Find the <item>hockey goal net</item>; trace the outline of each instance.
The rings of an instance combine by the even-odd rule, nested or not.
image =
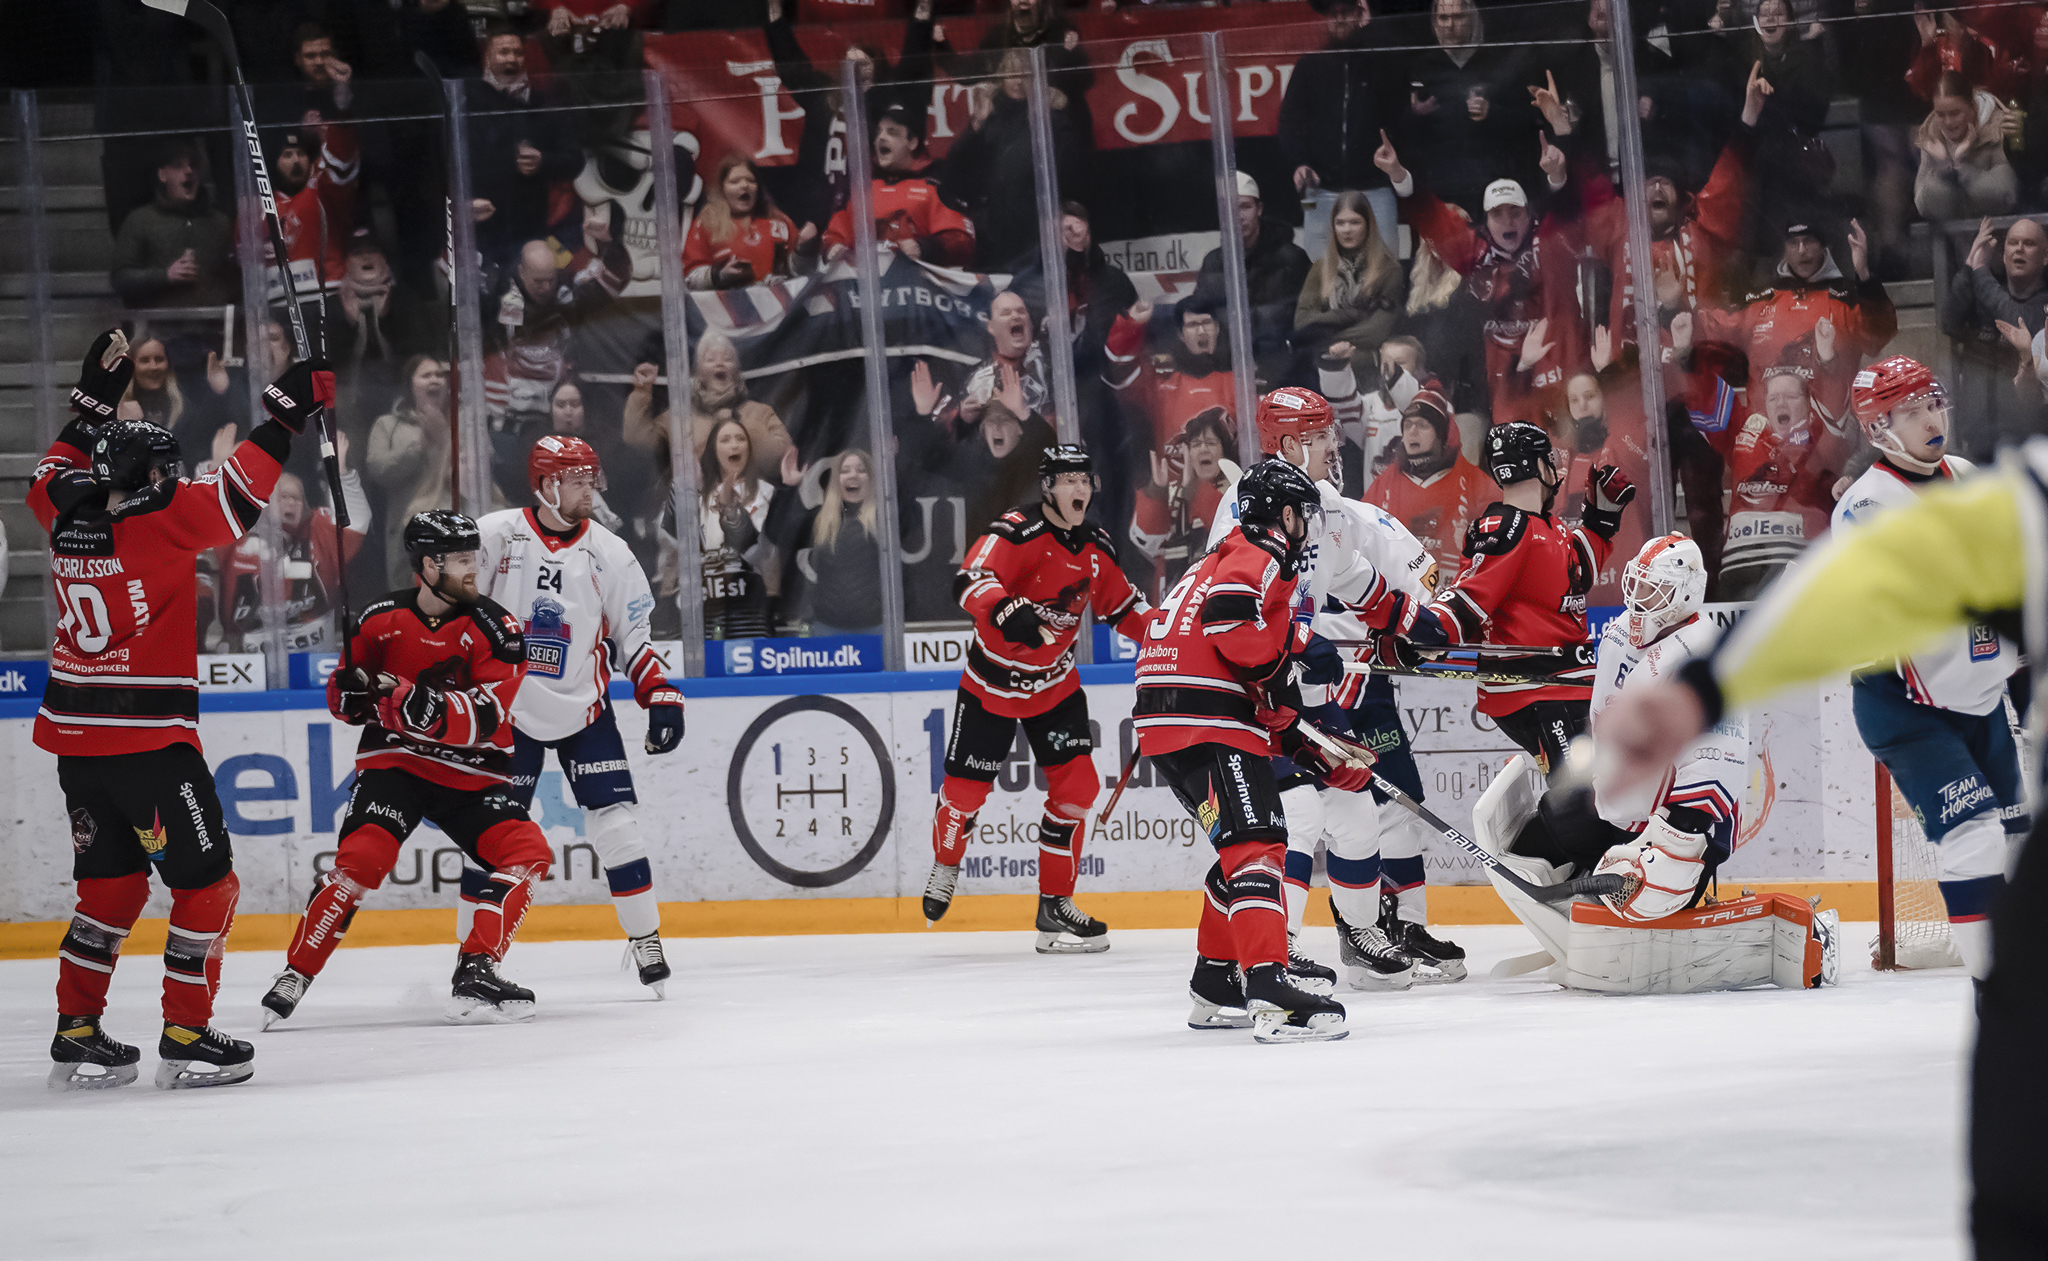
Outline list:
[[[1939,888],[1937,848],[1928,841],[1916,817],[1882,764],[1876,764],[1876,858],[1877,862],[1879,934],[1873,946],[1872,966],[1882,970],[1954,967],[1963,965],[1950,931],[1945,904]]]

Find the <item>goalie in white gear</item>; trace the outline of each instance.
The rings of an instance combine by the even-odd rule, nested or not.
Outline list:
[[[1731,712],[1684,750],[1660,779],[1622,794],[1595,783],[1591,796],[1595,817],[1584,817],[1585,801],[1555,805],[1538,821],[1526,756],[1515,759],[1474,808],[1478,840],[1527,880],[1554,884],[1584,864],[1590,846],[1606,845],[1593,870],[1627,878],[1626,891],[1576,906],[1537,903],[1496,877],[1504,899],[1544,945],[1553,979],[1569,986],[1613,993],[1689,992],[1770,983],[1798,986],[1833,978],[1835,911],[1817,912],[1796,898],[1745,898],[1696,910],[1716,869],[1733,851],[1749,776],[1748,735],[1745,716]],[[1719,630],[1698,616],[1707,578],[1700,548],[1683,534],[1651,539],[1623,569],[1624,615],[1609,624],[1600,641],[1590,716],[1592,738],[1598,742],[1602,713],[1623,690],[1670,679],[1688,662],[1711,651]],[[1547,843],[1528,844],[1530,831],[1547,833]],[[1502,854],[1503,838],[1518,842]]]
[[[1294,947],[1305,912],[1315,853],[1323,848],[1344,976],[1353,989],[1405,989],[1416,981],[1455,981],[1466,976],[1463,949],[1428,934],[1421,844],[1432,833],[1419,819],[1368,790],[1353,793],[1327,788],[1283,757],[1274,766],[1290,823],[1285,878],[1290,934],[1290,969],[1299,984],[1333,984],[1336,976]],[[1426,644],[1447,642],[1428,605],[1435,585],[1435,561],[1413,534],[1383,510],[1339,494],[1338,434],[1331,405],[1312,391],[1286,387],[1262,397],[1255,420],[1264,453],[1305,469],[1316,481],[1324,507],[1324,534],[1311,548],[1297,618],[1309,618],[1312,630],[1362,661],[1380,633],[1409,635]],[[1319,725],[1368,744],[1379,759],[1375,769],[1419,801],[1423,791],[1387,678],[1337,673],[1301,680],[1302,712]],[[1235,493],[1230,489],[1211,529],[1210,547],[1238,526]]]
[[[595,450],[579,438],[553,435],[540,438],[529,454],[529,478],[540,507],[499,511],[481,519],[478,585],[522,622],[528,663],[512,709],[514,728],[511,793],[530,807],[549,748],[553,749],[584,816],[586,835],[606,873],[616,913],[641,981],[660,994],[670,972],[659,935],[659,912],[631,774],[609,696],[608,643],[632,682],[636,699],[648,711],[647,753],[662,754],[677,748],[684,730],[684,698],[667,680],[651,644],[650,617],[655,603],[646,577],[626,542],[592,519],[604,482]],[[465,864],[457,932],[465,933],[484,874]]]

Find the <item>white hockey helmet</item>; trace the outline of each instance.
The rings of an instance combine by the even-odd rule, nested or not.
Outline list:
[[[1691,538],[1675,533],[1652,539],[1624,566],[1622,593],[1626,609],[1628,640],[1633,647],[1644,648],[1695,616],[1705,594],[1706,576],[1701,548]]]

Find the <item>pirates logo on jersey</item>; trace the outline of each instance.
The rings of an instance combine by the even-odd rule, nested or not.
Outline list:
[[[573,635],[573,627],[564,619],[565,609],[562,604],[546,596],[535,599],[525,633],[526,660],[529,673],[557,679],[563,677]]]
[[[94,843],[97,833],[97,822],[86,808],[73,809],[70,814],[72,842],[76,853],[83,853]]]

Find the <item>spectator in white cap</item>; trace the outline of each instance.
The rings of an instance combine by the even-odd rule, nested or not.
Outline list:
[[[1465,286],[1485,309],[1483,328],[1492,423],[1535,419],[1562,397],[1565,372],[1585,358],[1575,283],[1577,264],[1570,246],[1558,234],[1543,230],[1557,215],[1539,222],[1531,215],[1527,193],[1518,181],[1497,178],[1485,187],[1482,200],[1483,219],[1478,227],[1417,181],[1384,134],[1375,158],[1402,202],[1403,217],[1448,265],[1465,276]],[[1566,188],[1564,153],[1539,133],[1540,165],[1553,195]]]
[[[1244,247],[1247,297],[1251,312],[1254,351],[1263,383],[1278,384],[1293,373],[1292,353],[1288,345],[1300,292],[1313,264],[1306,252],[1294,243],[1294,230],[1289,224],[1265,214],[1258,184],[1248,173],[1237,171],[1237,227]],[[1221,311],[1227,304],[1222,248],[1210,251],[1201,264],[1196,291]]]

